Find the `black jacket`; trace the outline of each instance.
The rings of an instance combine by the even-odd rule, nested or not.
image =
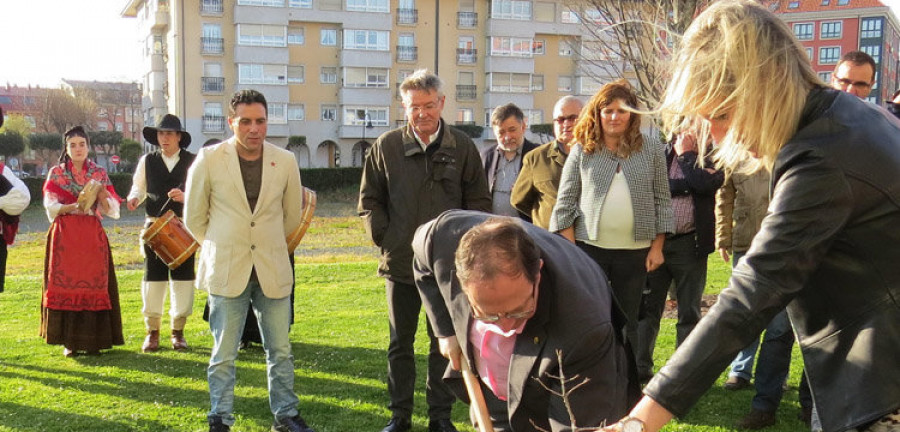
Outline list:
[[[761,333],[774,316],[786,306],[800,346],[815,403],[825,432],[861,428],[900,407],[900,287],[900,123],[883,109],[859,100],[855,96],[827,89],[814,89],[810,94],[797,132],[780,150],[773,165],[771,209],[747,253],[734,270],[728,287],[721,293],[716,304],[643,391],[676,415],[684,415],[712,384],[738,352]]]
[[[694,206],[694,224],[696,232],[695,239],[698,255],[707,255],[715,250],[715,195],[724,182],[724,173],[720,171],[710,172],[706,170],[714,165],[708,156],[705,162],[705,168],[698,166],[698,155],[697,151],[685,152],[678,157],[673,149],[667,153],[667,167],[671,168],[672,163],[677,161],[680,167],[684,177],[680,179],[669,178],[670,193],[673,199],[683,196],[691,196]]]
[[[497,168],[497,161],[496,157],[497,153],[497,146],[495,145],[481,151],[481,156],[483,163],[485,173],[489,192],[493,193],[493,190]],[[518,172],[521,171],[525,155],[539,146],[525,139],[522,145],[522,160],[518,168]],[[531,222],[531,215],[519,211],[519,217],[526,221]]]

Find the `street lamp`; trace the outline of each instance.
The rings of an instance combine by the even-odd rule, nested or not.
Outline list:
[[[366,129],[371,129],[374,127],[369,117],[367,110],[357,110],[357,118],[363,121],[362,136],[363,145],[367,145],[366,138]]]

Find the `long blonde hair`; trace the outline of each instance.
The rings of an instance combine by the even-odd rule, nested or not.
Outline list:
[[[738,168],[741,161],[754,154],[769,168],[782,146],[795,134],[808,93],[815,86],[825,86],[813,70],[803,48],[783,21],[760,5],[749,0],[723,0],[713,4],[696,18],[687,31],[673,61],[673,75],[659,108],[666,128],[671,134],[691,129],[698,130],[701,154],[710,144],[708,122],[700,121],[701,114],[710,119],[724,114],[731,116],[731,125],[724,139],[717,144],[716,160],[720,168]]]
[[[625,109],[631,112],[630,120],[624,135],[619,143],[616,153],[621,157],[627,157],[641,149],[643,144],[643,138],[640,131],[641,118],[637,110],[638,98],[628,81],[621,79],[605,84],[588,102],[582,109],[574,129],[574,135],[575,141],[581,144],[584,152],[588,154],[601,150],[604,146],[604,132],[602,128],[601,117],[601,110],[618,100],[624,101]]]

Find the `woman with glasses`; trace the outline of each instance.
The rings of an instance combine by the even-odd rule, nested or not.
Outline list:
[[[608,279],[615,298],[627,317],[626,336],[634,347],[637,341],[638,312],[648,272],[657,269],[663,262],[663,245],[666,233],[675,232],[664,150],[659,140],[640,132],[641,117],[636,111],[638,103],[637,96],[626,80],[620,80],[604,85],[591,99],[583,110],[575,127],[575,142],[563,170],[558,197],[550,220],[550,232],[557,232],[580,247],[601,266]]]

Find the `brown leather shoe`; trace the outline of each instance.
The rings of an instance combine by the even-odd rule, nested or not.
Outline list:
[[[727,390],[733,391],[746,389],[751,387],[751,382],[743,377],[735,376],[730,376],[725,382],[723,387]]]
[[[763,411],[752,409],[743,419],[736,423],[736,427],[740,429],[753,430],[762,429],[774,425],[776,420],[776,416],[774,411]]]
[[[184,338],[183,330],[172,330],[171,341],[173,349],[177,351],[183,351],[189,348]]]
[[[141,350],[145,353],[158,351],[159,347],[159,330],[150,330],[147,334],[142,346]]]

